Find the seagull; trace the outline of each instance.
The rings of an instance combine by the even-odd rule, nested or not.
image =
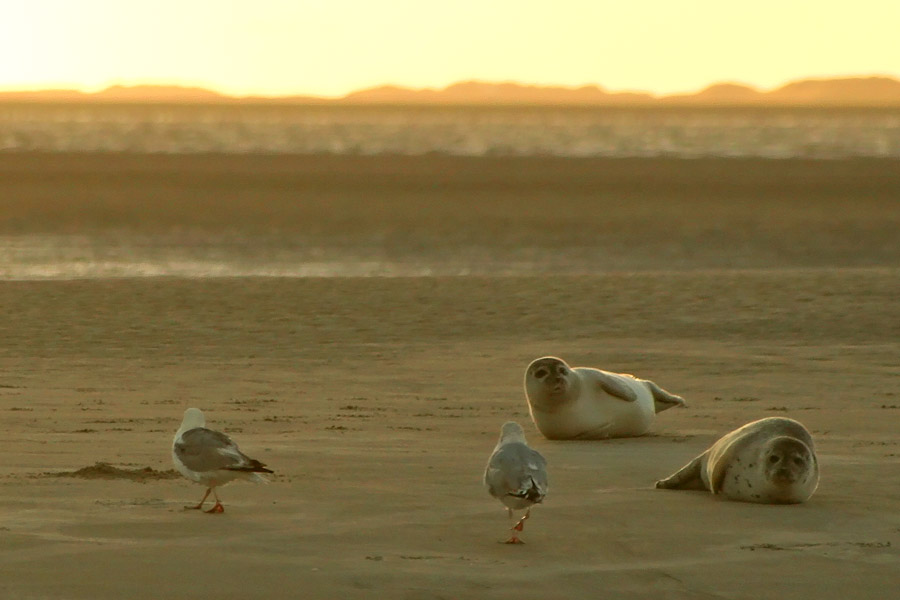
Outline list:
[[[530,516],[531,506],[542,502],[548,490],[547,462],[541,454],[527,445],[522,427],[518,423],[510,421],[502,426],[500,437],[488,462],[484,476],[484,482],[491,496],[498,499],[506,506],[510,519],[512,519],[514,510],[526,509],[526,513],[511,529],[511,537],[504,543],[511,544],[524,544],[516,535],[524,529],[524,523]]]
[[[203,504],[212,491],[216,504],[206,513],[223,513],[224,509],[215,490],[217,486],[224,485],[237,478],[243,478],[258,482],[268,482],[260,473],[274,473],[262,463],[243,454],[235,443],[226,435],[220,432],[205,428],[205,418],[201,410],[196,408],[188,408],[184,413],[183,421],[174,438],[172,452],[174,465],[184,477],[208,487],[206,493],[196,506],[186,506],[185,509],[202,509]]]

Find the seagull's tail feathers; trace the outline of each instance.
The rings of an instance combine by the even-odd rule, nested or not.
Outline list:
[[[529,477],[528,481],[518,490],[514,492],[510,492],[509,495],[525,499],[533,503],[541,503],[546,494],[546,490],[542,489],[534,479]]]
[[[262,473],[275,473],[266,467],[263,463],[255,459],[248,459],[246,463],[230,467],[226,467],[226,470],[237,472],[247,476],[252,481],[269,483],[267,479],[259,474]]]

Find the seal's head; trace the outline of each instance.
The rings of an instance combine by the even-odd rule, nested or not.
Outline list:
[[[792,437],[780,436],[771,439],[764,449],[761,459],[766,479],[778,488],[787,488],[804,482],[814,470],[815,464],[815,458],[810,448],[804,442]]]
[[[525,383],[526,393],[530,401],[544,403],[555,403],[565,400],[572,394],[577,378],[565,361],[555,357],[543,357],[533,361],[528,367],[525,376]]]

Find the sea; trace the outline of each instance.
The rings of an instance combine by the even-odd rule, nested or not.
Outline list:
[[[900,108],[491,107],[325,106],[237,105],[15,104],[0,104],[0,159],[14,153],[91,153],[276,155],[281,154],[366,156],[389,155],[440,155],[474,157],[623,157],[813,159],[900,158]],[[279,277],[477,275],[579,272],[597,263],[596,256],[581,247],[582,257],[571,261],[572,253],[541,263],[546,253],[528,247],[504,257],[466,247],[456,256],[411,252],[399,257],[378,240],[348,251],[347,245],[310,245],[301,239],[235,239],[235,234],[169,231],[143,238],[128,231],[55,232],[16,229],[0,217],[0,280],[106,279],[121,277],[216,277],[275,276]]]
[[[776,159],[801,158],[900,157],[900,108],[696,108],[674,107],[464,107],[218,105],[0,104],[0,152],[73,152],[329,154],[348,155],[418,155],[434,153],[465,156],[656,157],[762,157]]]

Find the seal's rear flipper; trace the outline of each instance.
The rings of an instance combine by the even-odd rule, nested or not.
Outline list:
[[[670,393],[663,389],[653,382],[648,380],[640,380],[648,386],[654,400],[655,412],[659,413],[663,411],[676,406],[687,407],[685,400],[679,396]]]
[[[665,479],[656,482],[655,487],[659,489],[703,490],[707,490],[702,477],[703,459],[708,452],[704,452],[671,476]]]

